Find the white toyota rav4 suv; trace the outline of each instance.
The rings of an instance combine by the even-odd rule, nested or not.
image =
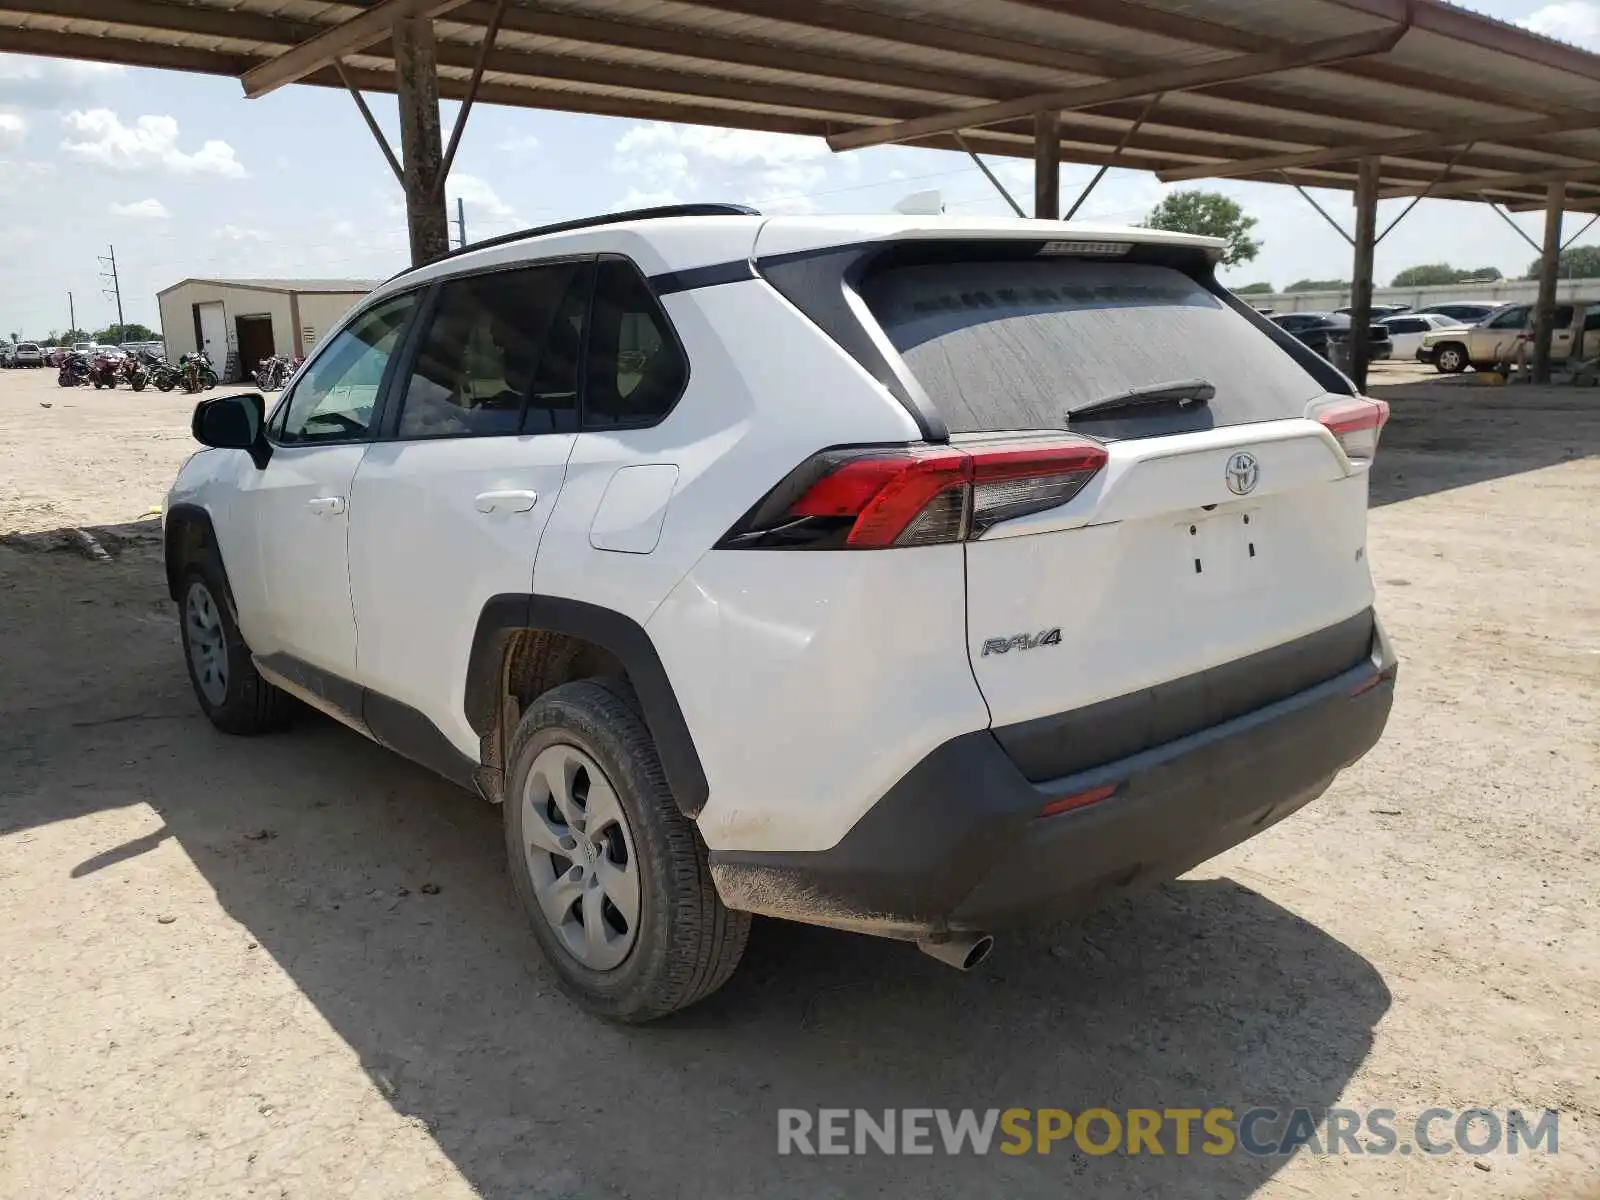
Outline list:
[[[1221,244],[1185,235],[1016,220],[771,217],[733,206],[699,205],[618,215],[499,238],[390,279],[362,302],[301,368],[268,416],[258,395],[206,399],[193,418],[201,450],[181,470],[164,515],[167,571],[198,702],[220,730],[252,734],[282,727],[297,698],[502,806],[511,871],[541,946],[564,985],[600,1014],[645,1021],[704,998],[734,971],[754,912],[914,941],[940,960],[971,967],[1008,923],[1080,914],[1109,895],[1174,877],[1302,807],[1378,740],[1391,707],[1396,661],[1376,619],[1366,552],[1368,473],[1388,408],[1229,294],[1213,277]]]

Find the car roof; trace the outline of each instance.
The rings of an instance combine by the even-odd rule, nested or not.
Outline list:
[[[425,266],[400,273],[373,290],[376,297],[410,289],[432,280],[539,259],[608,252],[628,254],[649,275],[676,272],[779,254],[801,253],[878,241],[940,239],[983,240],[1015,239],[1186,246],[1219,261],[1226,244],[1222,239],[1117,225],[937,215],[765,216],[752,212],[722,212],[705,215],[649,215],[621,214],[619,219],[530,231],[526,237],[512,236],[478,249],[471,247]]]

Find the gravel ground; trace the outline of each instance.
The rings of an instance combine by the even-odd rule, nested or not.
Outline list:
[[[590,1020],[564,998],[537,957],[503,871],[497,811],[316,717],[278,739],[228,740],[205,725],[188,694],[149,510],[188,451],[189,398],[57,390],[46,372],[0,372],[0,536],[0,602],[0,1021],[0,1197],[283,1197],[1062,1196],[1600,1196],[1600,536],[1600,392],[1444,384],[1392,367],[1377,382],[1396,406],[1375,476],[1371,553],[1383,615],[1405,663],[1386,739],[1313,807],[1178,882],[1069,926],[1006,938],[984,969],[960,976],[899,946],[818,930],[759,922],[743,970],[712,1001],[658,1026],[625,1030]],[[1561,1109],[1559,1155],[1089,1157],[1061,1145],[1048,1157],[778,1159],[778,1107],[860,1107],[1392,1107],[1406,1120],[1430,1107]],[[65,529],[93,526],[111,561],[90,561]]]

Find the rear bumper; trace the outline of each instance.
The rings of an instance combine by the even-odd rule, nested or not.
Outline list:
[[[985,932],[1029,921],[1079,916],[1113,895],[1173,878],[1291,814],[1324,792],[1339,771],[1362,757],[1380,737],[1391,709],[1397,664],[1380,626],[1374,636],[1370,658],[1315,687],[1186,737],[1044,784],[1029,783],[989,730],[961,735],[936,749],[906,775],[835,847],[817,852],[712,851],[710,860],[718,892],[731,908],[893,937],[919,938],[951,931]],[[1109,798],[1057,816],[1037,815],[1049,801],[1109,785],[1117,787]]]

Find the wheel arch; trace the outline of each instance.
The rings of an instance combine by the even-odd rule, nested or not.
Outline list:
[[[218,566],[225,588],[227,584],[227,573],[223,564],[214,526],[209,513],[197,504],[180,503],[170,507],[165,515],[163,537],[164,565],[169,595],[174,602],[179,601],[184,569],[191,563],[208,560]]]
[[[568,598],[504,592],[489,599],[481,610],[471,646],[464,698],[465,717],[488,749],[502,741],[501,721],[507,699],[507,668],[522,636],[530,633],[563,635],[585,642],[616,661],[632,684],[676,802],[685,815],[694,819],[705,805],[709,789],[702,764],[676,696],[653,642],[642,626],[620,612]]]

